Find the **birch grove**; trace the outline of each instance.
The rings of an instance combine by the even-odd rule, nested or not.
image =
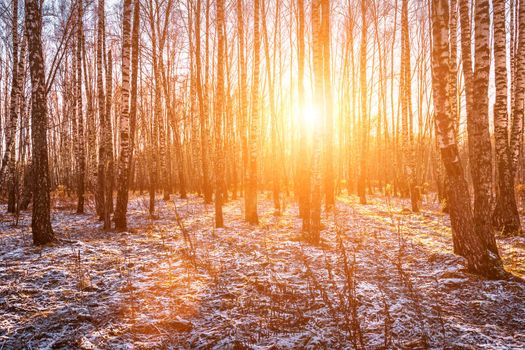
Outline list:
[[[51,227],[60,195],[75,201],[77,215],[96,215],[105,233],[132,231],[135,223],[129,220],[129,204],[141,197],[150,220],[157,220],[159,203],[181,203],[197,196],[206,208],[213,203],[214,229],[229,228],[229,206],[238,206],[237,215],[254,227],[264,227],[267,220],[260,203],[271,197],[275,219],[292,211],[301,223],[295,227],[301,240],[315,246],[323,243],[323,234],[337,218],[341,200],[357,201],[361,207],[399,197],[407,214],[423,216],[430,204],[449,215],[453,249],[473,272],[496,279],[506,276],[496,239],[522,234],[521,214],[525,203],[523,132],[525,85],[525,4],[521,1],[467,0],[360,0],[340,1],[190,0],[54,1],[4,0],[0,49],[0,199],[13,216],[31,207],[33,240],[38,246],[57,240]]]

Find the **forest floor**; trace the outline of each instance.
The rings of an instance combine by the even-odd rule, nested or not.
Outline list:
[[[95,215],[75,215],[72,204],[54,203],[53,226],[62,242],[41,248],[31,246],[30,212],[23,212],[16,227],[13,216],[0,215],[0,349],[153,349],[270,349],[293,348],[324,349],[356,348],[361,349],[523,349],[525,345],[525,286],[516,282],[483,280],[464,271],[462,259],[452,254],[449,219],[428,202],[420,214],[403,213],[403,201],[394,198],[389,206],[384,198],[372,198],[369,205],[359,205],[355,197],[339,196],[336,211],[323,218],[322,244],[315,246],[302,242],[296,204],[288,203],[281,216],[275,216],[271,200],[260,194],[260,225],[252,226],[242,221],[241,200],[233,200],[224,205],[226,229],[213,229],[213,205],[204,206],[201,198],[157,202],[157,218],[149,218],[146,197],[135,197],[129,205],[129,233],[103,232]],[[525,278],[525,237],[498,239],[499,248],[507,269]]]

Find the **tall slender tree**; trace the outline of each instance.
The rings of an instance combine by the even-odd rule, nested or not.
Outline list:
[[[98,0],[97,19],[98,19],[97,28],[96,62],[97,97],[99,126],[99,138],[97,176],[96,191],[95,197],[96,203],[96,209],[97,213],[102,220],[104,219],[105,197],[105,178],[104,167],[106,156],[105,145],[106,119],[105,115],[106,109],[106,101],[104,89],[103,70],[104,44],[103,44],[105,35],[104,20],[104,8],[105,4],[104,0]]]
[[[468,138],[471,175],[474,187],[474,219],[477,231],[485,240],[493,253],[498,254],[491,221],[492,211],[492,150],[488,119],[489,103],[488,90],[490,67],[490,17],[488,0],[477,0],[475,8],[475,49],[473,102],[475,101],[472,114],[467,117]]]
[[[12,7],[13,14],[12,15],[12,72],[9,117],[6,123],[6,146],[0,170],[0,186],[1,188],[4,173],[7,168],[8,207],[8,212],[15,213],[15,147],[18,116],[19,96],[20,92],[19,81],[20,83],[19,75],[23,72],[19,72],[18,55],[19,48],[18,27],[18,0],[13,0]]]
[[[322,44],[323,66],[324,108],[323,112],[325,116],[324,127],[324,187],[326,202],[326,207],[329,211],[335,204],[333,157],[334,155],[334,141],[333,124],[334,122],[333,113],[331,65],[331,27],[330,23],[331,9],[331,2],[328,0],[321,0],[322,15],[321,26]]]
[[[32,169],[35,183],[33,188],[32,227],[33,242],[37,245],[42,245],[54,241],[54,233],[51,224],[50,205],[50,183],[48,157],[47,131],[48,125],[48,114],[44,60],[42,45],[42,14],[39,0],[25,0],[25,24],[27,33],[30,71],[31,79],[31,133],[33,164]]]
[[[77,166],[77,195],[78,199],[77,204],[77,213],[84,213],[85,174],[85,145],[84,122],[82,96],[82,54],[83,32],[83,1],[79,0],[77,6],[76,47],[76,81],[75,102],[76,106],[78,127],[77,146],[78,153]]]
[[[298,168],[298,194],[300,214],[302,218],[302,228],[303,232],[308,232],[310,224],[310,182],[308,158],[308,136],[304,106],[305,104],[304,89],[305,41],[305,15],[304,0],[297,0],[297,61],[298,71],[297,86],[299,106],[299,120],[300,124]]]
[[[497,177],[496,204],[493,215],[493,221],[494,225],[497,230],[506,234],[513,234],[521,232],[521,224],[516,202],[514,188],[514,172],[511,155],[510,135],[514,130],[513,124],[509,129],[509,118],[507,100],[507,54],[506,5],[504,1],[493,1],[494,49],[495,79],[495,86],[496,98],[494,108],[494,131]],[[523,77],[519,77],[516,79],[523,79]]]
[[[105,201],[104,206],[104,230],[111,230],[111,215],[113,212],[113,200],[114,178],[114,165],[113,142],[112,124],[111,120],[113,100],[113,63],[112,52],[110,49],[107,54],[106,77],[106,91],[105,112],[104,133],[103,138],[100,142],[104,143],[103,147],[105,152],[104,161],[104,193],[105,191],[104,197]]]
[[[209,177],[208,146],[209,148],[208,141],[207,100],[205,95],[206,82],[203,85],[201,57],[201,19],[201,0],[197,0],[194,22],[195,22],[195,42],[196,86],[199,103],[199,112],[200,130],[202,171],[202,187],[205,203],[211,203],[212,197],[212,190]],[[206,45],[205,52],[207,56],[208,50],[207,44],[208,40],[208,11],[209,5],[207,2],[206,11]],[[207,81],[207,59],[204,74],[205,78],[204,81]]]
[[[215,181],[215,226],[218,228],[224,227],[224,222],[222,208],[223,202],[225,174],[224,167],[223,142],[222,138],[223,120],[225,96],[224,91],[224,81],[225,49],[225,27],[224,0],[216,0],[216,9],[217,17],[216,21],[217,41],[217,81],[214,112],[215,148],[215,173],[214,177]]]
[[[272,64],[270,56],[270,48],[268,36],[267,21],[266,22],[267,14],[266,6],[264,0],[261,0],[261,10],[264,15],[261,18],[264,46],[265,64],[268,86],[269,106],[271,118],[271,141],[272,157],[277,162],[279,158],[278,153],[279,155],[277,140],[278,128],[276,100],[275,70],[276,70],[275,64]],[[280,173],[279,169],[275,169],[272,176],[272,190],[275,214],[280,215],[281,210],[280,197]],[[280,6],[276,3],[276,14],[275,29],[276,36],[278,31]],[[271,56],[275,58],[276,54],[277,45],[274,45],[274,51]],[[272,66],[274,67],[272,72]]]
[[[122,77],[121,100],[121,106],[119,122],[120,141],[120,145],[118,169],[118,179],[117,183],[118,189],[116,210],[115,213],[115,225],[117,230],[125,230],[127,227],[126,215],[129,180],[129,173],[131,148],[130,137],[130,120],[129,111],[130,99],[129,95],[130,81],[130,63],[131,41],[130,33],[131,31],[131,0],[124,0],[124,4],[122,24],[123,31],[122,32],[123,39],[122,48],[122,67],[121,71]],[[136,3],[135,6],[140,6]]]
[[[320,125],[316,125],[313,131],[312,142],[311,178],[310,223],[309,240],[314,244],[318,243],[320,239],[321,221],[321,166],[322,138]],[[313,67],[314,81],[314,107],[317,114],[324,113],[323,66],[322,58],[323,51],[321,29],[321,0],[313,0],[311,9],[312,31]],[[322,118],[319,114],[316,118]]]
[[[419,195],[417,185],[417,177],[415,163],[415,147],[412,135],[412,122],[413,116],[412,109],[411,78],[412,80],[411,71],[410,44],[408,12],[408,0],[402,0],[401,27],[401,39],[402,43],[401,52],[400,95],[402,111],[401,125],[402,141],[402,153],[401,157],[402,161],[404,182],[408,184],[413,212],[419,212]]]
[[[191,10],[188,14],[188,44],[190,52],[190,84],[189,100],[190,108],[189,112],[191,119],[190,126],[191,124],[192,161],[193,179],[190,183],[195,191],[200,195],[202,194],[202,170],[200,156],[199,118],[197,93],[196,84],[196,68],[194,28],[193,18],[195,14],[195,10],[194,1],[188,0],[188,6]],[[174,124],[171,128],[175,128]]]
[[[520,158],[523,139],[524,118],[525,106],[525,55],[514,55],[517,59],[515,74],[515,87],[514,92],[515,96],[513,100],[511,125],[510,144],[511,162],[512,176],[511,178],[514,182],[518,166],[518,162]],[[523,1],[519,1],[518,11],[519,23],[517,52],[525,48],[525,4]]]
[[[485,238],[477,232],[478,227],[474,223],[467,182],[465,178],[457,144],[454,128],[454,120],[451,111],[448,91],[449,67],[449,7],[448,0],[432,0],[432,66],[433,74],[432,85],[435,116],[436,135],[441,155],[450,183],[448,195],[450,203],[450,212],[452,228],[457,236],[457,240],[461,251],[467,260],[468,267],[474,272],[490,278],[501,278],[506,276],[499,256],[493,253]]]
[[[245,49],[244,19],[243,2],[242,0],[237,0],[236,4],[238,40],[239,52],[239,72],[238,76],[239,80],[240,98],[240,132],[242,160],[242,175],[243,191],[245,191],[247,182],[248,152],[247,127],[248,121],[248,108],[247,85],[247,73]]]
[[[260,57],[260,0],[254,0],[253,45],[253,76],[251,94],[251,101],[252,107],[251,114],[252,116],[249,137],[249,158],[248,179],[246,187],[245,204],[245,211],[246,219],[249,223],[258,224],[257,201],[257,180],[258,176],[257,167],[258,145],[258,129],[260,109],[259,94]]]
[[[360,59],[359,63],[360,67],[359,73],[360,89],[360,118],[361,124],[360,147],[360,169],[358,183],[358,192],[361,204],[367,204],[366,193],[366,182],[368,178],[368,130],[369,118],[367,106],[367,83],[368,85],[367,76],[367,11],[368,2],[365,0],[361,0],[361,18],[362,24],[360,54]]]
[[[450,0],[450,16],[449,20],[450,26],[450,73],[451,77],[449,81],[451,105],[451,111],[455,121],[455,130],[457,135],[459,136],[459,127],[460,119],[458,105],[458,85],[457,76],[458,72],[457,57],[457,24],[458,4],[457,0]],[[470,31],[470,28],[467,29]]]
[[[140,53],[139,37],[140,19],[140,0],[135,0],[133,8],[133,23],[131,49],[131,84],[130,107],[130,147],[129,158],[130,156],[129,164],[127,169],[128,173],[128,186],[132,175],[131,168],[133,161],[133,157],[135,149],[135,144],[137,120],[137,112],[138,104],[137,100],[138,94],[138,69]],[[125,211],[127,211],[128,193],[127,191],[123,200]]]
[[[87,143],[86,145],[87,161],[85,166],[87,174],[86,181],[88,190],[95,192],[97,191],[97,186],[96,182],[97,178],[96,131],[95,124],[96,115],[95,106],[95,100],[99,97],[94,95],[95,91],[94,87],[92,85],[92,75],[93,77],[92,65],[88,63],[88,57],[86,49],[86,40],[84,32],[82,30],[81,46],[83,60],[82,58],[86,97],[86,139]],[[96,193],[95,197],[97,213],[98,213],[98,196]]]

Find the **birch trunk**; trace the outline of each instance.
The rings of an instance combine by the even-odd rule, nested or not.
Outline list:
[[[127,226],[126,214],[127,210],[127,201],[129,186],[129,173],[131,148],[130,141],[130,123],[129,108],[130,100],[129,96],[130,80],[130,62],[131,40],[130,36],[131,26],[131,0],[125,0],[124,3],[122,29],[123,42],[122,45],[122,71],[121,106],[119,122],[120,142],[120,146],[118,168],[118,179],[117,184],[118,188],[116,209],[115,214],[115,228],[120,231],[126,230]]]
[[[201,51],[200,22],[201,0],[197,0],[195,22],[195,48],[196,70],[196,85],[199,102],[199,112],[201,149],[202,173],[202,186],[205,203],[211,203],[212,197],[212,191],[209,176],[208,149],[209,147],[208,142],[207,103],[207,99],[205,95],[204,96],[207,84],[203,82],[201,75]],[[208,21],[206,20],[206,44],[208,39]],[[207,1],[206,19],[208,18],[208,11],[209,5]],[[206,59],[205,78],[207,75],[207,61]],[[208,51],[207,43],[206,46],[206,55]]]
[[[96,192],[95,196],[96,204],[96,211],[102,221],[104,219],[105,197],[105,177],[104,166],[106,157],[105,144],[104,140],[105,138],[106,123],[105,110],[105,99],[103,75],[103,56],[104,26],[104,0],[99,0],[97,13],[98,19],[98,26],[96,55],[97,77],[97,96],[99,125],[99,145],[98,156],[97,177]]]
[[[511,148],[512,140],[509,136],[509,121],[507,101],[507,69],[506,60],[507,56],[506,43],[506,15],[505,2],[494,1],[493,5],[494,9],[493,15],[494,27],[494,53],[496,93],[496,99],[494,107],[494,132],[496,156],[497,181],[496,204],[493,215],[493,223],[496,230],[506,235],[519,234],[521,231],[521,224],[516,202],[514,186],[514,180],[515,174],[512,159],[512,152]],[[519,77],[521,73],[518,66],[518,72],[517,83],[522,83],[523,77]],[[523,64],[522,55],[519,55],[518,64]],[[514,102],[521,103],[523,95]],[[516,132],[513,124],[511,132]],[[524,7],[521,3],[519,7]],[[521,33],[519,38],[522,38]]]
[[[368,154],[367,150],[368,136],[368,122],[369,118],[367,110],[367,39],[367,0],[361,0],[361,14],[362,24],[360,56],[360,69],[359,73],[360,87],[360,111],[361,125],[360,146],[361,150],[360,159],[360,170],[358,182],[358,192],[361,204],[367,204],[366,193],[366,182],[368,175]]]
[[[78,127],[77,144],[77,149],[78,155],[77,162],[77,195],[78,199],[77,204],[77,213],[84,213],[85,171],[85,145],[84,122],[82,96],[82,53],[83,31],[83,1],[79,0],[77,11],[76,54],[76,93],[75,100],[76,106]]]
[[[18,29],[18,0],[13,0],[12,9],[13,13],[12,18],[12,42],[13,46],[12,51],[13,58],[12,68],[11,91],[9,109],[9,117],[6,122],[6,147],[2,161],[0,172],[0,187],[2,187],[4,173],[7,168],[8,207],[8,212],[15,213],[15,200],[14,196],[15,188],[15,145],[18,116],[18,110],[20,89],[19,84],[20,80],[19,76],[23,72],[19,72],[18,55],[19,48]]]
[[[503,278],[508,275],[504,270],[499,256],[492,251],[485,238],[477,230],[472,213],[468,188],[459,154],[454,127],[455,120],[453,118],[448,91],[448,80],[450,75],[449,56],[449,30],[448,26],[449,12],[448,0],[433,0],[432,5],[432,32],[433,36],[432,53],[432,63],[433,75],[432,84],[435,115],[436,136],[443,161],[450,184],[448,193],[451,211],[451,225],[457,236],[461,251],[467,260],[467,265],[471,271],[489,278]]]
[[[258,224],[257,203],[257,166],[258,128],[260,108],[259,95],[260,49],[259,23],[260,19],[260,0],[254,0],[254,35],[253,46],[254,50],[253,65],[253,78],[251,95],[252,99],[252,117],[248,143],[249,151],[249,158],[248,179],[246,189],[245,203],[246,213],[246,219],[249,223]]]
[[[315,244],[319,243],[321,226],[321,153],[322,133],[321,135],[320,125],[315,125],[313,130],[312,141],[311,178],[310,225],[309,240]],[[323,83],[322,40],[321,29],[321,0],[313,0],[311,13],[312,21],[312,38],[314,86],[314,108],[319,114],[324,112],[323,105],[324,96]]]
[[[308,167],[308,160],[307,129],[306,127],[304,105],[305,105],[304,90],[304,75],[305,53],[305,17],[304,0],[297,0],[298,22],[297,36],[298,84],[298,89],[299,111],[300,133],[298,165],[298,180],[299,184],[298,189],[299,204],[300,214],[302,218],[302,232],[309,232],[310,222],[310,179]]]
[[[215,182],[215,227],[220,228],[224,227],[224,222],[222,208],[223,203],[225,172],[225,168],[223,150],[222,137],[224,106],[224,82],[225,48],[224,5],[224,0],[217,0],[216,5],[217,16],[216,29],[218,34],[217,63],[217,81],[214,112],[215,112],[214,120],[215,132],[215,172],[214,176]]]
[[[489,0],[477,0],[475,8],[475,51],[473,101],[475,101],[472,107],[473,111],[467,120],[469,151],[471,174],[474,187],[474,221],[477,233],[483,237],[493,253],[498,254],[491,221],[492,211],[492,151],[488,115],[489,105],[488,90],[490,66],[490,48],[489,43],[490,25]]]
[[[111,118],[113,91],[112,87],[113,81],[113,65],[112,52],[110,49],[107,56],[106,79],[106,89],[105,122],[104,137],[102,141],[104,144],[105,157],[104,158],[104,173],[105,177],[104,182],[105,201],[104,210],[104,230],[111,230],[111,215],[113,212],[113,199],[114,177],[114,169],[113,138]]]
[[[36,0],[25,0],[25,23],[27,32],[30,70],[31,78],[31,120],[32,155],[33,157],[32,172],[35,182],[33,190],[32,227],[33,242],[37,245],[42,245],[55,240],[51,225],[50,208],[50,183],[48,159],[47,129],[48,125],[48,112],[46,92],[45,73],[41,34],[42,30],[42,18],[40,2]]]
[[[321,0],[322,17],[321,26],[323,61],[324,100],[324,107],[323,112],[325,117],[324,126],[324,154],[324,187],[326,203],[326,209],[330,210],[334,207],[335,203],[333,157],[334,151],[333,114],[331,76],[331,42],[330,23],[331,1],[327,0]]]

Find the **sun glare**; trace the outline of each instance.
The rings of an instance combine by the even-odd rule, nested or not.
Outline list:
[[[319,126],[320,126],[321,114],[320,116],[319,108],[313,104],[305,104],[301,109],[301,122],[305,124],[308,129],[313,129]]]

